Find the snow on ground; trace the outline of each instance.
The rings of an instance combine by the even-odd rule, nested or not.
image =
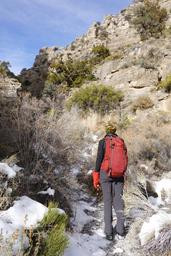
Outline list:
[[[97,234],[95,234],[91,236],[87,234],[75,233],[73,233],[73,234],[69,236],[70,243],[69,247],[65,250],[64,256],[105,256],[106,254],[105,250],[106,246],[110,243],[108,241],[104,239],[104,237]]]
[[[76,175],[80,173],[80,167],[76,166],[73,166],[70,170],[70,171],[74,176],[78,176]]]
[[[70,234],[71,233],[68,234],[69,238],[69,246],[65,251],[64,256],[106,256],[106,249],[108,246],[110,242],[105,239],[105,235],[101,227],[99,228],[92,225],[90,225],[90,230],[91,228],[92,235],[86,234],[81,232],[84,226],[94,220],[98,221],[102,224],[102,219],[98,220],[98,216],[96,216],[96,218],[92,216],[94,212],[97,214],[97,208],[91,206],[91,203],[88,203],[82,200],[77,202],[73,205],[73,209],[75,209],[75,215],[72,220],[72,224],[74,231],[74,232]],[[86,211],[90,212],[87,216]]]
[[[77,232],[81,232],[81,231],[85,224],[89,223],[90,221],[94,220],[94,217],[90,216],[87,215],[85,211],[86,210],[90,211],[91,212],[95,211],[97,209],[94,207],[90,206],[87,202],[83,201],[79,201],[73,204],[74,216],[72,220],[71,221],[72,225],[74,226],[74,230]]]
[[[171,203],[171,179],[168,179],[164,178],[159,181],[155,182],[155,190],[158,195],[158,196],[162,203],[162,198],[164,194],[164,201],[167,203]]]
[[[20,167],[16,165],[16,164],[11,167],[6,163],[0,163],[0,172],[7,175],[8,177],[8,179],[13,178],[17,175],[15,174],[22,169],[24,169]]]
[[[28,229],[36,227],[37,223],[42,220],[42,219],[44,215],[48,210],[48,208],[41,204],[33,200],[26,196],[22,196],[22,197],[15,201],[14,200],[14,205],[7,210],[5,211],[0,211],[0,226],[1,234],[5,243],[5,239],[6,239],[12,243],[13,251],[14,255],[19,251],[20,251],[22,246],[27,247],[28,245],[28,240],[27,236],[23,237],[23,229]],[[14,239],[14,235],[15,233],[15,237]],[[3,254],[6,255],[8,254]]]
[[[55,190],[49,187],[46,191],[41,191],[37,193],[40,194],[49,194],[50,196],[54,196],[55,192]]]
[[[141,230],[139,234],[139,236],[141,244],[142,245],[146,244],[150,239],[155,238],[155,239],[158,237],[159,233],[161,230],[169,225],[171,225],[171,214],[169,214],[162,210],[159,210],[159,212],[153,215],[150,218],[148,222],[144,222],[141,228]]]

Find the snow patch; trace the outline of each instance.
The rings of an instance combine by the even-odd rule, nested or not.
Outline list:
[[[8,179],[13,178],[16,176],[16,173],[23,169],[23,168],[16,165],[16,164],[11,167],[6,163],[0,163],[0,172],[7,175],[8,177]]]
[[[88,175],[92,175],[93,171],[94,170],[89,170],[87,174]]]
[[[75,227],[75,231],[77,232],[81,232],[83,227],[85,227],[83,226],[94,219],[92,216],[88,216],[85,212],[85,210],[87,210],[92,211],[92,212],[96,210],[96,208],[91,206],[87,203],[83,201],[80,201],[78,202],[73,205],[73,209],[75,213],[73,219],[72,218],[72,223]]]
[[[50,196],[54,196],[55,192],[55,190],[49,187],[46,191],[41,191],[37,193],[40,194],[49,194]]]
[[[162,199],[167,203],[171,203],[171,179],[168,179],[165,178],[161,179],[161,180],[154,183],[155,190],[158,195],[158,196],[162,203]]]
[[[22,247],[27,248],[29,245],[28,239],[25,233],[23,236],[23,231],[24,229],[28,229],[36,227],[37,223],[42,220],[45,214],[48,210],[48,208],[43,205],[42,204],[35,201],[26,196],[22,196],[22,197],[15,201],[14,200],[14,205],[7,210],[5,211],[1,211],[0,214],[0,226],[1,234],[5,243],[6,240],[9,240],[11,244],[12,242],[13,255],[16,255],[21,249],[22,251]],[[17,233],[18,234],[14,237],[15,236],[13,235]]]
[[[14,164],[12,167],[12,169],[16,172],[18,172],[24,169],[23,167],[19,167],[18,165]]]
[[[13,178],[16,176],[16,172],[10,167],[5,163],[0,163],[0,171],[3,175],[4,174],[8,176],[8,179]]]
[[[98,136],[96,135],[92,135],[92,138],[93,142],[97,142],[98,138]]]
[[[68,248],[65,251],[64,256],[106,256],[105,248],[106,248],[109,243],[109,242],[97,234],[90,236],[86,234],[75,233],[71,235],[73,236],[69,236],[70,243]]]
[[[80,173],[80,168],[78,167],[74,167],[70,169],[71,173],[75,176]]]
[[[139,236],[141,244],[142,245],[146,244],[149,240],[155,237],[155,240],[158,236],[160,231],[161,230],[171,224],[171,214],[169,214],[161,210],[156,214],[155,214],[151,217],[150,218],[148,222],[144,222],[141,228],[141,230],[139,234]]]
[[[123,253],[123,249],[119,248],[115,248],[113,252],[114,254],[118,254]]]

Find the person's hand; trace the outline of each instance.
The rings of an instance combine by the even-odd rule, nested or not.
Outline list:
[[[99,190],[100,188],[100,173],[95,171],[95,169],[92,173],[93,181],[93,185],[95,189]]]

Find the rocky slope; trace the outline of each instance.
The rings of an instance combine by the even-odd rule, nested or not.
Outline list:
[[[75,39],[71,44],[64,48],[54,47],[48,47],[40,49],[39,53],[36,57],[33,67],[27,70],[23,69],[21,73],[21,80],[25,88],[30,88],[30,89],[34,95],[38,94],[42,89],[44,85],[44,81],[47,75],[47,72],[50,64],[54,58],[59,58],[66,59],[69,57],[74,57],[74,59],[83,59],[89,57],[91,50],[94,45],[104,44],[113,52],[119,48],[122,48],[128,45],[131,45],[139,41],[139,36],[135,30],[131,27],[126,19],[126,15],[129,11],[129,7],[128,10],[124,10],[118,15],[112,15],[105,18],[103,22],[96,22],[88,29],[87,33]]]
[[[85,34],[78,38],[65,48],[52,47],[42,48],[36,58],[33,67],[27,70],[26,69],[22,70],[20,78],[24,88],[32,92],[33,95],[40,96],[44,86],[50,64],[54,58],[61,58],[65,60],[69,57],[76,59],[85,59],[91,56],[91,51],[93,46],[103,44],[109,49],[113,58],[97,66],[94,71],[95,75],[99,80],[98,83],[115,86],[113,87],[123,90],[125,97],[122,106],[126,115],[130,115],[130,111],[134,102],[138,100],[140,96],[150,97],[155,109],[168,111],[170,108],[171,100],[168,94],[156,90],[156,84],[171,73],[171,58],[170,35],[164,38],[156,39],[150,39],[143,42],[137,32],[128,20],[131,15],[133,10],[142,1],[138,1],[126,9],[122,10],[120,14],[108,16],[101,22],[94,23]],[[167,0],[164,0],[159,3],[169,11],[171,8],[171,2]],[[171,14],[167,20],[167,29],[171,26]]]
[[[70,226],[73,232],[69,232],[70,240],[70,246],[66,252],[66,256],[78,255],[85,251],[85,256],[93,255],[98,256],[121,255],[126,256],[143,255],[144,250],[141,246],[144,238],[151,236],[153,244],[148,244],[147,248],[157,248],[156,241],[160,241],[160,235],[155,241],[154,236],[166,227],[165,218],[161,219],[163,222],[159,227],[154,221],[150,233],[141,229],[144,220],[150,221],[150,216],[163,212],[170,222],[170,175],[169,171],[171,166],[170,136],[171,120],[171,98],[170,93],[155,89],[157,84],[171,74],[171,35],[157,39],[152,38],[146,41],[141,41],[137,32],[130,24],[128,20],[133,10],[142,1],[137,1],[118,15],[107,16],[101,23],[95,23],[91,26],[86,34],[78,38],[65,48],[49,47],[41,49],[32,68],[22,70],[20,78],[24,88],[32,92],[32,95],[40,96],[46,79],[50,64],[54,58],[61,58],[65,60],[69,57],[73,57],[77,59],[84,59],[89,58],[93,45],[104,44],[111,52],[110,58],[95,66],[94,73],[99,80],[93,83],[101,83],[112,86],[123,91],[124,99],[121,105],[121,113],[113,111],[113,116],[119,118],[126,116],[130,126],[124,131],[119,131],[127,141],[129,152],[129,164],[128,173],[130,178],[128,190],[124,196],[130,195],[131,199],[126,197],[125,202],[130,203],[133,209],[127,216],[129,231],[124,241],[112,244],[106,243],[103,232],[103,204],[98,202],[87,189],[87,184],[92,183],[87,177],[88,170],[94,167],[94,162],[98,141],[103,136],[96,121],[99,117],[95,114],[82,120],[77,113],[64,113],[59,119],[56,109],[58,109],[57,103],[51,102],[48,109],[40,111],[39,106],[42,102],[30,97],[25,100],[26,106],[25,111],[31,109],[39,126],[37,131],[29,130],[29,134],[41,132],[32,146],[35,150],[45,149],[37,154],[42,155],[44,161],[42,165],[33,166],[32,170],[34,177],[28,172],[26,179],[27,188],[31,194],[36,187],[36,194],[41,178],[46,186],[40,189],[46,190],[50,185],[56,191],[55,198],[65,210],[73,214],[70,220]],[[0,82],[1,93],[6,102],[16,99],[16,90],[21,84],[11,78],[6,78]],[[6,126],[0,125],[0,144],[5,146],[13,141],[7,134]],[[138,109],[133,111],[134,103],[139,104],[141,96],[150,98],[150,107],[146,109]],[[171,16],[169,11],[171,7],[171,0],[159,1],[163,7],[167,8],[169,15],[167,22],[167,29],[171,27]],[[65,162],[68,148],[73,154],[73,158],[78,154],[77,159],[71,160],[71,166],[66,162],[63,167],[59,164]],[[64,143],[64,154],[56,153],[60,147],[60,141],[58,137],[58,131]],[[20,196],[25,192],[25,182],[19,186]],[[1,121],[6,109],[1,109]],[[9,148],[2,153],[5,155],[10,154]],[[37,195],[35,200],[41,200],[41,196]],[[137,190],[141,184],[144,189]],[[48,165],[52,165],[52,169],[48,170]],[[142,194],[145,188],[146,197]],[[33,182],[29,188],[28,182]],[[50,156],[54,150],[54,157]],[[146,185],[150,183],[150,190]],[[141,230],[142,237],[138,236]],[[142,193],[136,195],[137,191]],[[37,114],[33,111],[37,109]],[[171,250],[167,246],[167,251]],[[163,183],[159,184],[164,179]]]
[[[21,86],[20,82],[15,78],[11,78],[7,76],[5,77],[0,77],[0,127],[0,157],[3,157],[7,155],[12,153],[14,150],[13,146],[14,146],[15,135],[11,136],[9,117],[10,115],[10,111],[16,103],[17,99],[18,101],[17,91]]]

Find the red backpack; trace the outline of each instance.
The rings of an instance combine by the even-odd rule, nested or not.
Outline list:
[[[101,165],[101,170],[103,170],[107,172],[109,176],[114,177],[120,177],[124,176],[125,170],[126,172],[128,162],[127,149],[125,145],[124,140],[119,137],[115,135],[116,136],[106,136],[105,139],[105,153],[103,161]]]

